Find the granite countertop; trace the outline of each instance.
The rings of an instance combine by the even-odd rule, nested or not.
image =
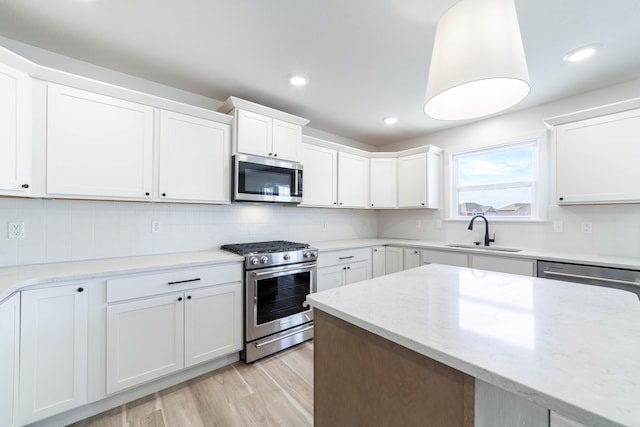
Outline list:
[[[16,291],[30,286],[69,280],[83,280],[106,275],[119,274],[132,274],[168,268],[183,268],[196,267],[233,262],[242,262],[244,257],[222,250],[191,252],[101,259],[91,260],[28,265],[0,268],[0,302]]]
[[[385,238],[370,238],[366,239],[354,239],[330,241],[311,242],[311,246],[321,251],[328,251],[350,249],[380,245],[402,246],[458,252],[496,256],[572,263],[594,265],[608,267],[640,270],[640,259],[610,256],[570,253],[547,250],[533,250],[524,248],[519,252],[507,252],[487,250],[481,247],[475,248],[457,248],[446,246],[450,243],[403,239]],[[501,247],[497,245],[493,247]]]
[[[524,397],[570,418],[590,426],[640,426],[640,304],[634,294],[613,289],[529,277],[432,264],[310,295],[307,300],[314,307],[489,383]]]

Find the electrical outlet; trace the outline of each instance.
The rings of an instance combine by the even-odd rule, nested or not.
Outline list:
[[[25,236],[25,229],[24,222],[9,222],[8,225],[8,237],[9,239],[13,239],[24,238]]]
[[[161,222],[156,220],[155,220],[151,222],[151,232],[153,233],[157,233],[161,232]]]
[[[443,221],[441,219],[437,219],[436,222],[436,228],[438,229],[442,229],[443,227]]]
[[[559,221],[553,221],[553,231],[556,233],[562,233],[563,231],[563,221],[557,220]]]
[[[589,234],[592,233],[592,222],[582,222],[581,225],[581,232]]]

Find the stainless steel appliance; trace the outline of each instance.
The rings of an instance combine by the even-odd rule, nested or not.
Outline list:
[[[640,300],[640,271],[603,267],[545,261],[538,261],[537,266],[537,277],[573,282],[619,289],[635,293]]]
[[[313,338],[313,309],[306,304],[306,296],[316,290],[316,272],[318,251],[307,244],[284,241],[265,242],[223,245],[223,249],[245,256],[244,264],[245,274],[244,292],[245,310],[244,326],[245,344],[240,357],[248,363]]]
[[[233,157],[233,189],[234,201],[285,203],[297,204],[302,202],[303,174],[303,166],[299,163],[271,158],[236,153]]]

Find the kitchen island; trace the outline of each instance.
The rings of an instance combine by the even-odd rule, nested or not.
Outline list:
[[[634,294],[617,290],[528,277],[433,264],[310,295],[307,300],[316,310],[315,357],[315,414],[317,427],[334,423],[347,425],[356,418],[362,426],[367,424],[365,416],[384,417],[389,421],[412,421],[395,415],[421,410],[452,421],[444,425],[471,426],[478,415],[478,393],[486,384],[588,426],[640,426],[640,304]],[[388,370],[396,363],[407,365],[400,370]],[[445,395],[435,402],[430,400],[435,395]],[[423,390],[425,382],[434,385]]]

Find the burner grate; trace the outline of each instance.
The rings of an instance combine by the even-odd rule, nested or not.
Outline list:
[[[249,253],[255,253],[259,252],[261,253],[272,252],[283,252],[304,249],[308,248],[309,244],[280,240],[279,240],[277,241],[271,241],[247,243],[222,245],[221,248],[235,253],[243,255]]]

